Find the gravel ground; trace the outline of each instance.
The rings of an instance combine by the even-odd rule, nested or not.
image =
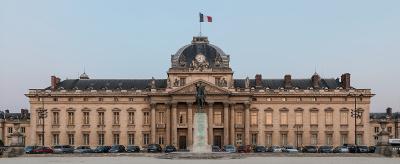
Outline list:
[[[371,157],[249,157],[238,159],[226,159],[226,158],[211,160],[202,160],[180,159],[162,159],[151,157],[142,157],[123,156],[119,157],[29,157],[7,158],[0,158],[0,164],[48,164],[52,163],[57,164],[154,164],[201,164],[244,164],[243,162],[250,164],[367,164],[371,163],[376,164],[395,164],[399,164],[399,158]]]

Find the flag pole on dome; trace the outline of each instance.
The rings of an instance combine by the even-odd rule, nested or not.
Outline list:
[[[207,16],[203,14],[200,12],[199,15],[199,23],[200,31],[199,36],[203,35],[202,34],[202,30],[201,23],[204,22],[212,22],[212,17],[211,16]]]

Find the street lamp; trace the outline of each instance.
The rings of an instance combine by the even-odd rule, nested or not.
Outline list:
[[[362,98],[363,95],[362,94],[356,95],[358,94],[348,94],[348,97],[354,97],[354,109],[351,109],[351,117],[354,118],[354,143],[357,147],[357,119],[360,119],[362,116],[362,111],[360,111],[357,107],[357,99],[358,97]]]
[[[44,122],[45,124],[45,119],[47,116],[47,111],[44,107],[44,98],[45,94],[42,94],[40,99],[38,92],[37,94],[36,92],[36,94],[38,98],[38,100],[40,100],[42,104],[42,109],[41,107],[38,111],[38,119],[41,119],[42,121],[42,138],[41,143],[42,141],[42,146],[44,146],[45,142],[45,127]],[[46,94],[49,95],[50,97],[50,94]]]

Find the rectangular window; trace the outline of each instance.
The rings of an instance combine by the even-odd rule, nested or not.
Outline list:
[[[243,113],[241,112],[236,112],[235,121],[236,124],[242,125],[243,123]]]
[[[257,133],[253,133],[252,135],[251,133],[251,144],[253,145],[257,145],[257,137],[258,137]]]
[[[43,134],[38,134],[38,142],[40,145],[44,145],[44,139]]]
[[[333,143],[333,135],[331,134],[326,134],[326,139],[325,139],[326,141],[326,145],[332,145]]]
[[[347,111],[344,111],[340,112],[340,121],[341,125],[347,125],[348,123],[348,112]]]
[[[53,125],[59,125],[59,112],[53,112]]]
[[[8,127],[8,132],[9,134],[13,133],[13,128],[12,127]]]
[[[98,145],[104,145],[104,141],[105,137],[104,139],[104,134],[102,133],[100,134],[98,134]]]
[[[89,112],[83,112],[83,124],[84,124],[88,125],[89,123]]]
[[[134,142],[135,140],[134,134],[128,134],[128,145],[133,145],[136,143]]]
[[[37,119],[37,124],[39,125],[43,125],[43,118],[40,116],[44,114],[41,114],[41,112],[38,112]]]
[[[303,113],[301,112],[296,112],[295,115],[295,119],[296,125],[302,125],[303,123]]]
[[[236,145],[242,145],[243,141],[242,140],[242,133],[237,133],[236,136]]]
[[[98,112],[98,119],[99,123],[98,121],[99,125],[104,125],[105,122],[104,117],[104,112]]]
[[[387,127],[387,131],[390,133],[392,133],[392,127]]]
[[[59,134],[53,134],[53,145],[59,145]]]
[[[165,116],[164,112],[158,112],[158,122],[159,124],[163,124],[166,122],[164,120],[166,119],[164,118]]]
[[[180,124],[186,124],[186,112],[182,111],[180,111],[179,114],[179,121],[178,119],[179,123]]]
[[[340,139],[340,143],[341,145],[346,144],[348,144],[348,135],[346,134],[341,134]]]
[[[68,112],[68,125],[74,125],[74,112]]]
[[[273,121],[272,120],[272,113],[273,112],[269,111],[265,113],[266,115],[266,124],[268,125],[272,125]]]
[[[214,124],[217,125],[222,125],[222,112],[220,111],[214,111]]]
[[[119,145],[120,135],[118,134],[113,134],[113,144],[115,145]]]
[[[164,145],[164,136],[163,135],[159,135],[158,138],[158,144],[163,145]]]
[[[280,124],[283,125],[287,125],[288,123],[288,112],[281,112],[280,115]]]
[[[186,83],[186,78],[180,78],[180,86],[184,86]]]
[[[257,125],[258,123],[258,112],[256,111],[252,111],[250,115],[250,124],[253,125]]]
[[[20,130],[21,133],[25,133],[25,127],[21,127]]]
[[[314,112],[316,111],[310,113],[310,124],[313,125],[317,125],[318,123],[318,112]]]
[[[311,145],[317,145],[318,143],[318,135],[316,134],[311,134]]]
[[[219,86],[218,85],[220,84],[220,79],[222,78],[218,77],[215,77],[215,85]]]
[[[88,134],[83,134],[83,144],[85,145],[89,145],[90,143],[90,135]]]
[[[70,145],[74,145],[74,134],[68,134],[68,144]]]
[[[133,124],[135,123],[134,119],[135,121],[134,115],[135,117],[134,112],[129,112],[128,115],[128,124]]]
[[[144,120],[143,124],[145,125],[149,125],[150,123],[150,113],[148,112],[143,112],[144,116],[143,122]]]
[[[325,113],[325,118],[326,120],[325,121],[326,125],[332,125],[333,123],[333,112],[329,112],[331,111]]]
[[[148,133],[144,133],[146,134],[143,134],[143,143],[144,145],[148,145],[150,142],[150,135]]]
[[[375,133],[379,133],[379,127],[374,127],[374,131]]]
[[[286,133],[285,134],[281,134],[281,145],[283,146],[287,145],[288,141],[288,137]]]
[[[266,145],[268,146],[272,146],[272,134],[268,133],[267,135],[266,133]]]
[[[296,140],[296,146],[300,146],[304,143],[301,142],[303,141],[302,136],[303,138],[302,134],[297,134],[296,137],[297,135]]]
[[[115,125],[119,125],[120,121],[119,112],[113,112],[113,124]]]
[[[357,134],[356,137],[356,141],[357,145],[362,145],[363,143],[363,135],[361,134]]]

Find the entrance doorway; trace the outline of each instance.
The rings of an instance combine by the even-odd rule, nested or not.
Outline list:
[[[214,135],[214,141],[213,146],[217,146],[221,148],[222,146],[222,137],[220,135],[216,135],[215,137]]]
[[[186,136],[179,136],[179,149],[182,150],[186,150],[187,149],[186,140]]]

